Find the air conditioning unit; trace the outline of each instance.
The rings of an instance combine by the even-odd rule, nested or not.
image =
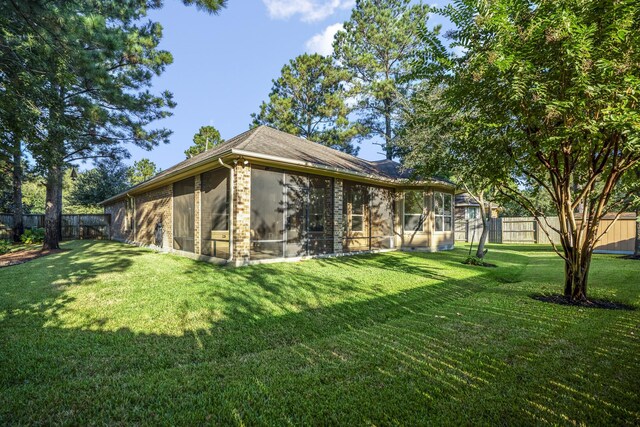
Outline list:
[[[227,231],[220,231],[212,230],[211,233],[211,240],[229,240],[229,232]]]

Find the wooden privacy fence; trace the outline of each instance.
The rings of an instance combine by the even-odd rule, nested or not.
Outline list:
[[[62,214],[62,239],[110,239],[111,233],[111,214]],[[13,220],[13,215],[9,214],[0,214],[0,240],[8,240],[12,239]],[[44,214],[27,214],[23,216],[24,229],[44,228]]]
[[[550,227],[559,228],[559,217],[547,217],[548,227],[544,220],[542,229],[533,217],[504,217],[502,218],[495,218],[491,221],[488,239],[490,243],[539,243],[548,244],[550,238],[553,243],[560,244],[560,236]],[[596,244],[595,252],[606,253],[633,254],[636,232],[636,215],[632,213],[624,213],[608,230]],[[480,219],[471,219],[469,220],[456,221],[455,234],[456,241],[474,242],[478,241],[482,232],[482,223]],[[613,222],[614,215],[604,217],[600,226],[600,234]]]

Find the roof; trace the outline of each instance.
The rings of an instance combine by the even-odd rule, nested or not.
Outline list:
[[[382,181],[394,181],[407,180],[409,176],[402,169],[400,164],[391,160],[368,161],[309,140],[263,125],[242,133],[215,147],[181,162],[161,172],[150,179],[102,202],[103,204],[123,197],[127,194],[162,181],[172,176],[203,164],[216,162],[218,158],[231,155],[268,160],[289,164],[296,164],[302,166],[374,179]],[[434,179],[429,182],[453,186],[450,182]]]
[[[460,193],[455,196],[455,206],[479,206],[479,203],[474,199],[467,193]]]

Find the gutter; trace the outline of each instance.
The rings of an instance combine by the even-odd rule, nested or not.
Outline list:
[[[219,156],[218,161],[220,165],[228,169],[230,173],[230,189],[229,212],[229,257],[228,261],[231,262],[233,261],[233,234],[234,230],[233,225],[233,218],[234,210],[233,206],[234,190],[234,170],[231,166],[224,163]]]

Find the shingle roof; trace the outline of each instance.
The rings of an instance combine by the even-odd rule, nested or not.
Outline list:
[[[215,161],[224,155],[235,154],[247,156],[266,156],[280,159],[284,161],[303,162],[310,167],[316,167],[320,169],[330,169],[340,172],[377,177],[383,180],[395,180],[408,178],[408,174],[402,171],[400,164],[391,160],[369,161],[357,157],[282,131],[263,125],[240,134],[223,143],[179,163],[161,172],[152,178],[131,188],[124,192],[102,202],[103,203],[120,198],[136,189],[149,186],[179,172],[184,171],[201,164]],[[445,184],[451,183],[441,181]]]

